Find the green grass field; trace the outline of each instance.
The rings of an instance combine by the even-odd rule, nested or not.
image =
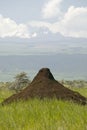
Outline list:
[[[10,104],[6,106],[0,106],[0,130],[87,130],[87,106],[83,106],[69,102],[63,101],[59,101],[56,99],[49,100],[47,99],[43,100],[35,99],[30,99],[29,101],[25,101],[27,102],[22,101],[15,103]],[[3,99],[11,95],[11,92],[7,91],[1,91],[0,94],[0,102],[4,100]],[[80,91],[79,92],[87,97],[87,88],[79,88],[81,89],[76,89],[76,91]]]

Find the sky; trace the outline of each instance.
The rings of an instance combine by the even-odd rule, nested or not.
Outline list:
[[[56,35],[56,34],[64,39],[65,38],[75,38],[77,39],[82,38],[86,40],[87,38],[87,0],[43,0],[14,0],[0,0],[0,41],[12,39],[18,40],[16,39],[27,40],[36,39],[40,38],[41,35],[45,35],[43,36],[43,40],[45,36],[46,36],[50,37],[50,33],[52,35]],[[0,51],[1,53],[5,51],[6,54],[6,49],[0,49]],[[0,42],[0,48],[3,46],[4,46],[2,42]],[[34,46],[37,48],[39,48],[37,43],[37,45]],[[9,51],[8,47],[7,48],[7,52]],[[17,49],[16,46],[15,44],[15,48]],[[11,44],[6,45],[9,46]],[[19,47],[20,48],[22,45]]]
[[[40,27],[41,28],[46,28],[52,32],[52,33],[56,33],[58,32],[64,36],[77,37],[83,37],[87,38],[87,0],[65,0],[67,1],[61,0],[36,0],[38,1],[32,0],[14,0],[16,1],[10,0],[4,0],[2,1],[0,0],[0,36],[1,38],[10,37],[29,38],[34,37],[39,33],[34,31],[34,28],[39,28],[37,29],[38,31]],[[32,35],[31,33],[32,27],[33,29]],[[35,30],[36,31],[36,29]]]

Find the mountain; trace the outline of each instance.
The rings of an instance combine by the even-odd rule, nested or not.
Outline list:
[[[53,72],[56,79],[71,79],[69,80],[76,79],[83,79],[87,80],[87,54],[55,54],[49,55],[44,54],[46,55],[17,55],[11,56],[13,55],[5,56],[0,56],[0,81],[11,81],[15,75],[19,73],[19,72],[23,72],[23,71],[27,72],[31,79],[33,79],[34,76],[39,69],[43,67],[49,67],[52,71]]]
[[[50,54],[48,55],[60,53],[65,54],[87,54],[87,39],[85,38],[77,38],[65,37],[63,36],[59,33],[54,34],[50,32],[49,31],[44,29],[45,30],[40,30],[39,33],[36,34],[37,36],[30,39],[24,39],[14,38],[10,38],[0,39],[0,55],[35,55],[42,54],[40,55],[46,54]]]
[[[40,28],[40,29],[35,35],[37,36],[30,39],[9,38],[1,39],[0,40],[0,81],[8,81],[13,79],[14,75],[22,71],[24,71],[28,73],[31,78],[31,80],[37,71],[38,70],[43,67],[50,67],[53,72],[56,78],[63,79],[87,79],[87,39],[85,38],[79,38],[65,37],[63,36],[59,33],[54,34],[49,31],[49,30]],[[32,33],[34,36],[33,32]]]

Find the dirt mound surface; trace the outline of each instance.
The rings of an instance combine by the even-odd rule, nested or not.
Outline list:
[[[44,68],[40,70],[33,80],[29,86],[19,93],[11,96],[5,100],[4,100],[2,104],[6,104],[10,103],[14,101],[17,101],[22,99],[24,100],[28,100],[30,98],[38,98],[42,99],[47,98],[52,98],[54,97],[58,99],[69,100],[71,100],[77,103],[79,103],[85,105],[86,103],[86,98],[78,93],[71,90],[65,87],[61,84],[55,80],[52,74],[48,68]]]

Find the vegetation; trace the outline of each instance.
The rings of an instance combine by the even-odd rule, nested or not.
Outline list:
[[[30,82],[30,80],[28,78],[27,74],[24,72],[22,72],[18,74],[15,76],[15,81],[13,82],[12,83],[9,87],[9,89],[14,90],[17,92],[18,92],[25,88]]]
[[[16,103],[14,103],[4,106],[0,106],[0,130],[87,130],[87,106],[83,106],[76,104],[72,103],[74,102],[69,102],[59,101],[55,99],[50,100],[48,99],[43,100],[35,99],[29,99],[31,100],[24,102],[25,101],[21,101]],[[5,98],[11,95],[14,92],[10,91],[6,90],[7,91],[0,91],[0,102]],[[74,89],[87,97],[87,90],[86,88]]]
[[[87,81],[83,80],[71,80],[73,81],[67,80],[69,81],[65,80],[61,80],[60,82],[65,86],[71,88],[80,88],[87,87]]]

